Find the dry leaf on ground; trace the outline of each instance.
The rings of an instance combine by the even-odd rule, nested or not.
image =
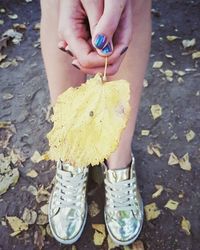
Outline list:
[[[21,42],[23,35],[22,33],[18,32],[13,29],[8,29],[7,31],[3,33],[2,37],[7,37],[11,38],[13,43],[15,44],[19,44]]]
[[[141,130],[141,135],[144,136],[148,136],[150,132],[150,130]]]
[[[194,131],[192,130],[191,130],[186,134],[186,138],[188,142],[192,141],[194,139],[195,135]]]
[[[184,232],[188,235],[192,234],[191,233],[190,231],[191,229],[191,225],[189,220],[185,219],[185,217],[183,217],[181,223],[181,227]]]
[[[124,80],[120,80],[108,82],[103,82],[99,73],[96,76],[80,86],[76,88],[70,88],[58,97],[57,103],[54,108],[54,114],[52,118],[54,123],[54,127],[47,136],[49,140],[50,150],[49,152],[51,159],[56,160],[60,159],[70,163],[74,166],[86,166],[90,164],[94,166],[104,161],[104,159],[109,157],[112,152],[116,149],[119,143],[120,136],[127,123],[131,107],[129,103],[130,95],[130,84]]]
[[[22,216],[23,221],[27,223],[28,224],[33,224],[35,223],[37,218],[37,214],[36,211],[35,211],[31,209],[25,208]]]
[[[25,175],[32,178],[36,178],[38,175],[38,173],[33,169],[31,170]]]
[[[151,113],[152,115],[154,120],[158,118],[162,115],[162,107],[158,104],[154,104],[156,105],[151,105],[151,109],[150,107]]]
[[[113,241],[109,235],[107,237],[108,250],[111,250],[119,246]]]
[[[145,250],[144,247],[144,245],[142,241],[140,240],[135,241],[132,245],[132,250]]]
[[[155,202],[153,203],[148,204],[144,207],[147,221],[154,219],[155,219],[159,216],[161,212],[157,207],[156,203]]]
[[[169,201],[168,199],[168,201],[165,205],[164,207],[169,208],[171,210],[176,210],[179,204],[179,202],[175,201],[170,199]]]
[[[185,49],[191,47],[195,46],[196,42],[196,39],[194,38],[190,40],[182,40],[182,44]]]
[[[157,191],[152,194],[152,198],[156,198],[160,196],[164,189],[162,185],[155,185],[155,186],[157,190]]]
[[[34,243],[38,248],[40,250],[44,247],[44,242],[46,234],[46,230],[41,226],[35,231],[34,236]]]
[[[94,201],[93,200],[89,206],[89,213],[91,217],[94,217],[99,214],[100,210],[98,204]]]
[[[160,152],[161,146],[158,144],[152,144],[152,143],[148,145],[147,148],[147,152],[151,155],[155,154],[156,155],[159,157],[161,157],[161,153]]]
[[[14,236],[15,236],[22,232],[23,231],[29,230],[28,229],[28,224],[23,221],[17,217],[15,216],[7,216],[6,218],[13,231],[14,232],[9,235]]]
[[[183,157],[179,159],[179,164],[181,168],[182,169],[188,171],[190,171],[192,167],[190,162],[189,159],[189,155],[187,152]]]
[[[44,225],[48,223],[48,216],[40,212],[39,212],[37,217],[36,224],[39,225]]]
[[[155,61],[153,64],[152,68],[157,69],[161,68],[163,66],[163,62],[161,61]]]
[[[50,196],[50,194],[43,186],[37,191],[36,200],[38,203],[45,201],[48,201]]]
[[[43,205],[41,208],[40,208],[43,214],[48,215],[48,204]]]
[[[100,246],[103,244],[105,237],[106,239],[105,225],[103,224],[92,224],[92,228],[96,230],[95,231],[93,238],[93,241],[95,245]]]
[[[173,35],[169,35],[165,37],[167,38],[167,40],[171,42],[176,40],[179,39],[180,39],[180,37]]]
[[[175,165],[179,163],[179,160],[177,156],[172,152],[171,154],[170,152],[170,156],[168,161],[168,165],[173,166],[171,165]]]
[[[200,51],[199,51],[192,53],[192,59],[196,59],[200,58]]]

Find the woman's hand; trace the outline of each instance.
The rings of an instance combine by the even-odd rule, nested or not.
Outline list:
[[[132,13],[131,0],[121,0],[116,2],[108,0],[96,0],[98,1],[90,0],[67,0],[69,1],[61,0],[60,3],[60,8],[59,33],[62,41],[59,45],[66,48],[72,52],[75,58],[72,63],[81,69],[84,73],[93,74],[99,72],[103,72],[104,69],[105,59],[102,57],[109,56],[108,63],[107,74],[112,75],[117,72],[123,58],[122,54],[128,49],[128,46],[132,36]],[[65,27],[67,23],[69,27]]]

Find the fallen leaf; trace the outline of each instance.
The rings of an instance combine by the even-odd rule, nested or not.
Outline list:
[[[43,186],[37,191],[36,200],[38,203],[45,201],[48,201],[50,196],[50,194],[46,189],[45,190]]]
[[[141,135],[144,136],[148,136],[150,132],[150,130],[141,130]]]
[[[161,149],[160,145],[158,144],[152,144],[151,142],[151,144],[147,146],[147,152],[151,155],[155,154],[159,157],[161,157],[160,149]]]
[[[176,210],[179,204],[179,202],[175,201],[170,199],[169,201],[168,199],[168,201],[165,205],[164,207],[169,208],[171,210]]]
[[[23,221],[17,217],[15,216],[7,216],[6,219],[7,219],[9,224],[14,232],[9,235],[14,236],[15,236],[19,234],[23,231],[29,230],[28,229],[28,224]]]
[[[35,187],[31,185],[27,188],[27,191],[31,193],[35,196],[37,195],[37,191],[36,187]]]
[[[18,30],[26,30],[27,28],[25,24],[22,24],[17,23],[13,24],[13,27]]]
[[[3,96],[3,100],[9,100],[13,98],[15,96],[13,94],[9,93],[5,93]]]
[[[193,140],[195,136],[195,132],[192,130],[191,130],[186,134],[186,138],[188,142],[189,142]]]
[[[25,175],[32,178],[36,178],[38,175],[38,173],[33,169],[31,170]]]
[[[15,58],[13,59],[9,59],[9,61],[5,61],[0,64],[0,68],[6,68],[10,66],[15,66],[15,68],[18,64],[17,60]]]
[[[74,245],[73,244],[71,250],[77,250],[76,246]]]
[[[91,217],[94,217],[99,214],[100,210],[98,204],[94,201],[93,200],[89,206],[89,213]]]
[[[44,160],[44,156],[42,155],[37,151],[35,151],[31,158],[31,161],[34,163],[38,163],[43,160]]]
[[[103,224],[92,224],[92,228],[96,230],[95,231],[93,238],[93,241],[95,245],[100,246],[103,244],[104,240],[106,237],[105,229],[105,225]]]
[[[4,60],[4,59],[8,56],[4,54],[4,55],[0,53],[0,62]]]
[[[18,15],[16,14],[11,14],[13,15],[8,15],[9,18],[14,20],[18,18]]]
[[[148,82],[145,78],[143,82],[143,87],[145,88],[149,86]]]
[[[185,72],[180,70],[176,71],[178,70],[173,71],[180,76],[183,76],[187,73]]]
[[[155,120],[161,116],[162,114],[162,107],[158,104],[154,104],[156,105],[151,105],[151,113],[153,117],[154,121]]]
[[[111,250],[119,246],[113,241],[109,235],[107,237],[108,250]]]
[[[192,53],[192,59],[196,59],[200,58],[200,51],[199,51]]]
[[[171,70],[165,70],[164,73],[166,77],[173,77],[173,71]]]
[[[194,38],[190,40],[184,40],[183,39],[182,44],[184,48],[184,49],[195,46],[196,42],[196,39]]]
[[[192,167],[191,168],[191,164],[189,160],[189,155],[187,152],[183,157],[179,159],[179,164],[181,168],[182,169],[188,171],[190,171]]]
[[[159,216],[161,212],[157,207],[156,203],[154,202],[155,203],[151,203],[149,204],[144,207],[147,221],[155,219]]]
[[[43,214],[48,215],[48,204],[43,205],[41,208],[40,208]]]
[[[46,229],[46,231],[49,236],[53,238],[53,237],[50,226],[51,225],[47,224]]]
[[[161,61],[155,61],[153,64],[152,68],[157,69],[161,68],[163,66],[163,62]]]
[[[35,211],[31,209],[25,208],[23,213],[22,218],[25,223],[30,224],[30,225],[35,223],[37,218],[37,214],[36,211]]]
[[[164,55],[168,58],[172,58],[171,59],[174,57],[170,54],[166,54]]]
[[[35,31],[36,30],[40,30],[40,23],[36,23],[34,26]]]
[[[169,36],[171,35],[169,35],[165,37],[167,38],[167,40],[171,42],[177,40],[179,38],[181,38],[174,35]]]
[[[185,219],[185,217],[183,217],[181,223],[181,227],[184,232],[188,235],[192,234],[191,233],[190,231],[191,229],[191,225],[189,220]]]
[[[44,225],[48,223],[48,216],[42,213],[38,213],[36,224],[39,225]]]
[[[138,240],[134,242],[132,246],[132,250],[145,250],[144,247],[144,245],[142,241],[140,240]]]
[[[180,84],[184,82],[183,78],[182,77],[178,77],[178,83],[180,83]]]
[[[0,25],[3,25],[4,24],[4,20],[0,20]]]
[[[23,35],[22,33],[18,32],[13,29],[8,29],[7,31],[3,33],[2,37],[7,37],[12,38],[12,42],[15,44],[19,44],[21,42]]]
[[[177,156],[172,152],[171,154],[170,152],[170,156],[168,161],[168,165],[172,166],[173,165],[179,164],[179,160]]]
[[[152,194],[152,198],[156,198],[160,196],[164,189],[162,185],[155,185],[155,186],[157,190],[157,191]]]

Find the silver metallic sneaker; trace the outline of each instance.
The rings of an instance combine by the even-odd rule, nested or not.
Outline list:
[[[106,202],[104,212],[105,222],[110,236],[114,242],[120,245],[128,245],[134,242],[138,236],[141,230],[143,222],[143,205],[142,201],[137,185],[135,169],[134,164],[134,158],[132,154],[132,159],[131,166],[123,169],[113,170],[109,169],[104,162],[103,164],[105,177],[104,177],[106,196]]]
[[[49,205],[49,209],[48,214],[50,227],[53,235],[58,242],[65,244],[72,244],[78,240],[81,235],[86,222],[87,214],[88,209],[86,199],[86,185],[88,174],[88,167],[82,168],[75,168],[68,164],[64,164],[59,161],[57,165],[56,180],[55,185],[51,194]]]

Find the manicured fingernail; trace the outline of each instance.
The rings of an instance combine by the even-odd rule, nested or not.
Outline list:
[[[124,54],[127,50],[128,48],[129,47],[125,47],[121,52],[120,55]]]
[[[71,51],[67,49],[67,50],[64,51],[69,54],[69,55],[73,57],[74,56]]]
[[[72,63],[72,65],[76,68],[80,70],[80,69],[77,65]]]
[[[103,54],[107,54],[113,51],[112,50],[112,49],[110,41],[101,51]]]
[[[107,40],[105,35],[101,34],[98,34],[95,39],[94,44],[96,48],[101,49],[103,48],[106,43],[106,39]]]

